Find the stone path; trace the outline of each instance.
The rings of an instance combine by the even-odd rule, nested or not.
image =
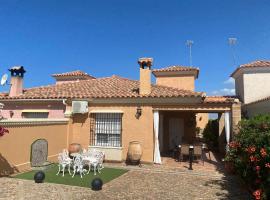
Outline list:
[[[26,180],[21,180],[13,178],[0,178],[0,200],[5,199],[27,200],[52,199],[56,200],[77,199],[99,199],[103,200],[130,199],[146,199],[153,200],[160,199],[164,200],[168,199],[189,200],[215,200],[219,199],[224,200],[226,199],[245,200],[251,199],[250,198],[237,179],[231,176],[227,177],[220,175],[201,175],[194,172],[191,173],[176,171],[135,169],[131,169],[129,172],[116,179],[104,185],[102,191],[95,192],[90,189],[63,185],[45,183],[41,184],[36,184],[32,181]]]

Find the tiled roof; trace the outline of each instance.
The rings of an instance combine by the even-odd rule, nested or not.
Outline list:
[[[93,78],[94,78],[94,77],[82,71],[79,70],[68,72],[56,74],[52,74],[53,77],[64,77],[79,76],[87,76]]]
[[[230,103],[235,101],[235,99],[238,99],[234,96],[208,96],[204,99],[204,103]]]
[[[85,98],[123,98],[146,97],[200,97],[204,93],[178,89],[169,87],[154,85],[152,85],[152,92],[148,95],[143,96],[138,93],[139,81],[130,80],[116,76],[111,77],[94,79],[84,80],[76,82],[62,83],[64,84],[46,86],[38,87],[34,88],[26,89],[22,95],[14,97],[9,97],[8,95],[2,96],[0,94],[0,99],[53,99],[72,98],[76,98],[80,99]]]
[[[270,60],[260,60],[256,61],[253,61],[253,62],[241,65],[231,74],[231,76],[235,76],[233,75],[240,70],[246,68],[250,68],[265,67],[270,67]]]
[[[244,105],[244,106],[258,103],[266,101],[269,101],[270,100],[270,96],[263,98],[249,103],[245,104]]]
[[[195,67],[181,66],[171,66],[167,67],[159,69],[153,69],[152,71],[154,75],[156,71],[157,72],[172,72],[187,71],[193,71],[197,73],[197,77],[198,76],[199,70],[200,69]]]

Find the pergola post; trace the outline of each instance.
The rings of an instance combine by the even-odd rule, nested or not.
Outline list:
[[[219,131],[218,146],[219,144],[219,152],[223,155],[225,155],[225,149],[224,147],[226,146],[225,133],[225,120],[224,115],[225,117],[224,113],[219,113],[218,115]]]
[[[232,128],[231,133],[232,131],[232,140],[235,133],[236,135],[239,131],[238,126],[239,121],[241,121],[241,103],[239,102],[234,102],[236,103],[232,104],[231,111],[231,116]]]

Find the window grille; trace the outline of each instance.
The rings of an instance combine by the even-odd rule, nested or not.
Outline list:
[[[121,147],[122,121],[122,113],[93,113],[91,114],[90,135],[90,144],[96,146],[104,146],[117,147]]]
[[[23,118],[48,118],[49,113],[47,112],[23,112],[22,115]]]

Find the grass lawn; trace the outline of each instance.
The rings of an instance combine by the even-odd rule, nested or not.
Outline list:
[[[128,171],[128,170],[121,169],[107,168],[102,169],[100,174],[99,175],[98,171],[95,177],[93,170],[88,174],[84,175],[82,179],[79,174],[75,175],[73,179],[71,175],[69,175],[67,169],[63,178],[61,172],[57,177],[56,173],[58,172],[58,167],[59,166],[55,165],[54,166],[45,171],[45,182],[49,183],[53,183],[69,185],[84,187],[90,187],[90,185],[93,179],[97,177],[101,178],[104,184],[120,176]],[[24,173],[13,176],[16,178],[29,180],[33,180],[34,174],[38,171],[31,171]],[[73,170],[71,170],[72,175],[73,174]]]

